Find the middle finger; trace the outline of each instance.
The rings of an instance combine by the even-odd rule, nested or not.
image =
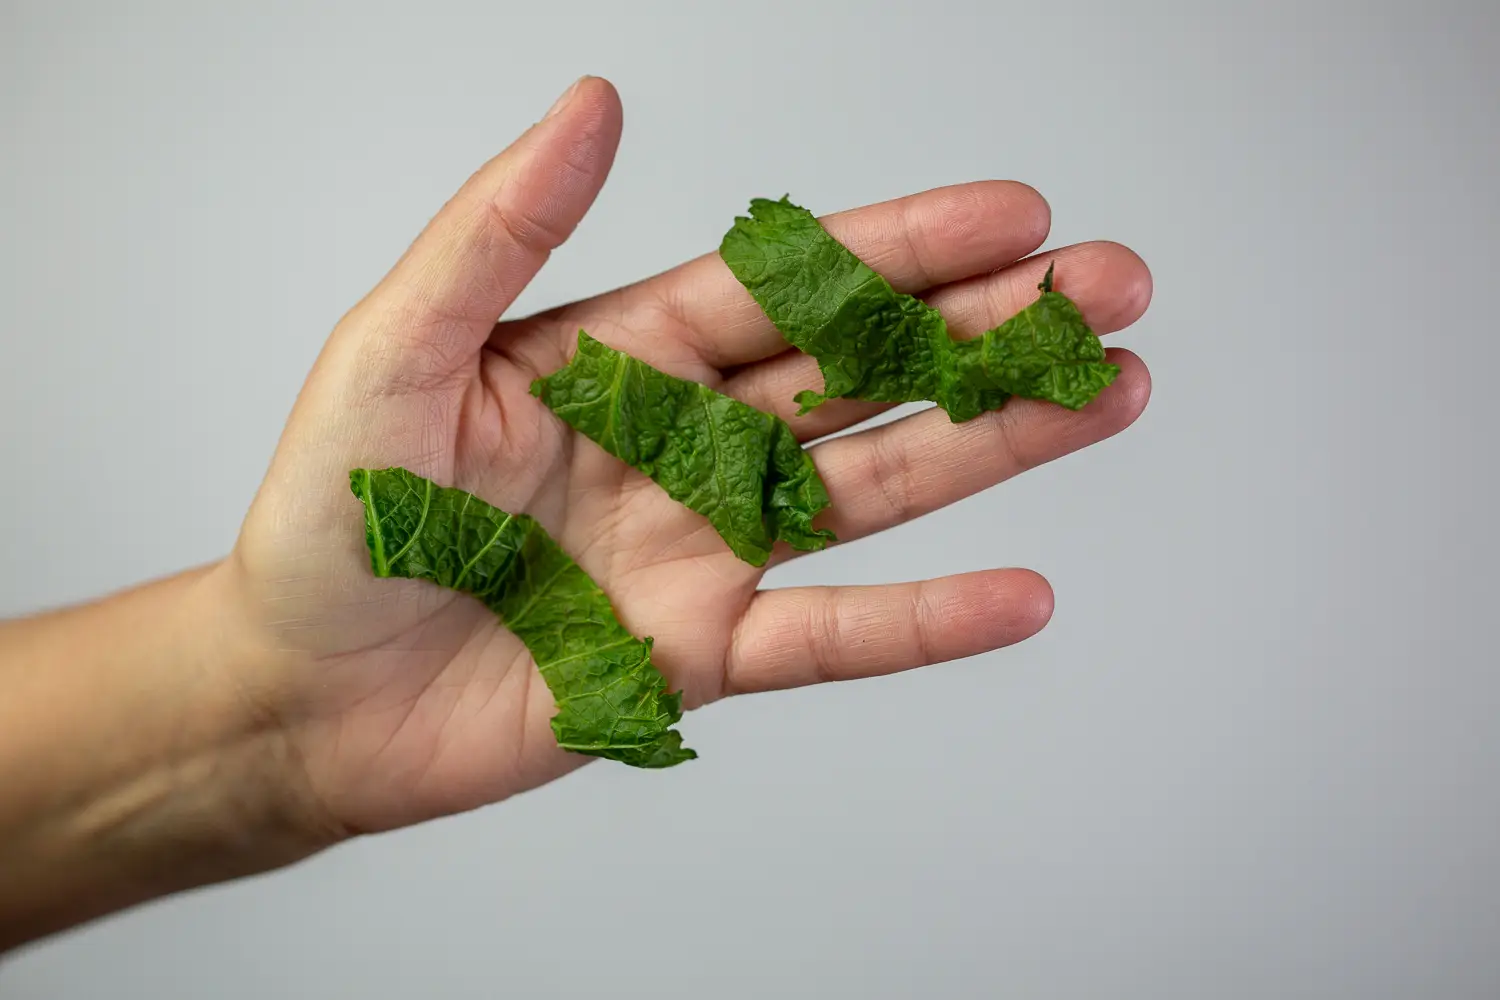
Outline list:
[[[1106,334],[1127,327],[1143,314],[1151,295],[1151,276],[1144,262],[1130,249],[1112,242],[1093,242],[1062,248],[982,276],[946,285],[923,297],[943,314],[951,332],[961,337],[974,337],[1014,315],[1037,298],[1037,285],[1050,262],[1056,264],[1057,289],[1074,300],[1095,333]],[[895,404],[833,398],[800,417],[792,397],[802,389],[820,390],[824,384],[814,357],[789,349],[766,361],[735,371],[720,388],[725,393],[788,422],[800,441],[808,441],[845,429],[891,408]]]

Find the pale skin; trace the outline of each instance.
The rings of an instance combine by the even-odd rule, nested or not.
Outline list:
[[[706,521],[566,427],[527,391],[530,381],[565,364],[579,328],[670,373],[703,382],[784,418],[809,443],[880,413],[882,406],[838,399],[797,418],[794,393],[822,386],[814,361],[791,350],[713,252],[631,286],[528,318],[500,317],[594,202],[613,161],[623,115],[612,85],[585,77],[535,127],[469,178],[384,279],[334,329],[304,387],[232,552],[219,562],[88,604],[0,625],[0,950],[157,896],[289,864],[341,841],[495,803],[589,762],[553,745],[553,699],[524,648],[480,603],[423,583],[372,578],[349,468],[399,465],[538,519],[610,596],[625,625],[656,640],[656,662],[690,709],[729,695],[870,677],[990,651],[1030,637],[1048,622],[1054,597],[1044,578],[1026,569],[988,569],[931,580],[856,587],[761,589],[763,571],[736,560]],[[1099,334],[1132,324],[1150,301],[1151,276],[1138,256],[1116,243],[1086,243],[1036,255],[1051,221],[1046,201],[1023,183],[989,181],[947,187],[825,217],[827,229],[895,284],[935,304],[962,336],[981,333],[1031,302],[1047,262]],[[1133,353],[1109,350],[1122,375],[1082,412],[1025,400],[957,426],[936,409],[810,446],[834,503],[819,521],[847,544],[935,510],[1125,429],[1146,407],[1150,377]],[[622,781],[652,778],[607,762]]]

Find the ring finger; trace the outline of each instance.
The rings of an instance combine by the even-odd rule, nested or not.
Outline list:
[[[1111,349],[1107,358],[1122,369],[1114,383],[1084,409],[1075,412],[1048,402],[1015,398],[1002,408],[955,425],[941,409],[933,408],[875,428],[820,443],[810,450],[833,502],[819,524],[832,529],[843,543],[907,522],[957,501],[1030,469],[1118,433],[1138,418],[1149,398],[1150,378],[1143,361],[1127,350]],[[773,561],[782,562],[799,554],[778,550]]]

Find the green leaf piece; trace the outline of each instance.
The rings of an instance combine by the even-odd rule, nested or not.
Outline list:
[[[884,402],[935,401],[957,423],[1002,406],[1012,396],[1049,400],[1075,410],[1087,404],[1120,373],[1118,367],[1106,362],[1103,347],[1071,300],[1052,289],[1050,267],[1038,300],[1002,325],[972,340],[953,339],[941,314],[916,297],[896,292],[888,282],[829,234],[811,212],[783,199],[753,199],[748,217],[738,217],[720,245],[720,256],[789,342],[817,360],[825,382],[821,393],[806,389],[795,396],[803,414],[828,399],[842,397]]]
[[[820,550],[836,538],[830,530],[813,528],[811,521],[831,502],[812,460],[784,421],[698,383],[668,375],[623,352],[615,350],[579,330],[576,354],[565,368],[532,383],[532,391],[563,420],[612,455],[646,474],[676,501],[705,516],[739,558],[757,567],[765,564],[777,540],[804,551]]]
[[[662,769],[696,757],[671,727],[682,719],[681,693],[668,693],[666,680],[650,661],[652,639],[636,639],[619,621],[605,593],[530,516],[504,512],[459,489],[442,487],[403,468],[360,469],[350,472],[351,491],[364,503],[367,541],[374,575],[425,580],[477,597],[528,647],[559,708],[551,723],[558,745],[569,751],[616,760],[635,767]]]

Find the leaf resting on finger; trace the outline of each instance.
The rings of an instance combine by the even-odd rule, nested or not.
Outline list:
[[[1051,268],[1040,286],[1041,298],[1002,325],[972,340],[954,340],[939,312],[913,296],[899,293],[882,277],[825,231],[811,212],[783,199],[753,199],[748,217],[738,217],[720,245],[720,256],[789,342],[817,360],[824,380],[823,392],[802,391],[795,398],[804,413],[830,398],[843,397],[883,402],[934,401],[957,423],[1002,406],[1011,395],[1048,400],[1077,411],[1117,377],[1118,367],[1105,361],[1104,349],[1073,302],[1053,289]]]
[[[504,512],[461,490],[442,487],[403,468],[352,470],[351,489],[364,504],[367,543],[375,576],[426,580],[477,597],[528,647],[559,708],[550,722],[558,744],[566,750],[646,768],[666,768],[697,756],[671,727],[681,719],[681,693],[668,693],[666,680],[651,662],[652,639],[637,639],[620,623],[605,593],[556,543],[532,517]]]
[[[831,531],[813,528],[811,521],[831,502],[814,464],[784,421],[698,383],[668,375],[579,331],[576,353],[566,367],[533,383],[532,391],[563,420],[612,455],[649,476],[676,501],[705,516],[738,557],[755,566],[764,565],[778,539],[804,551],[820,550],[835,538]]]

